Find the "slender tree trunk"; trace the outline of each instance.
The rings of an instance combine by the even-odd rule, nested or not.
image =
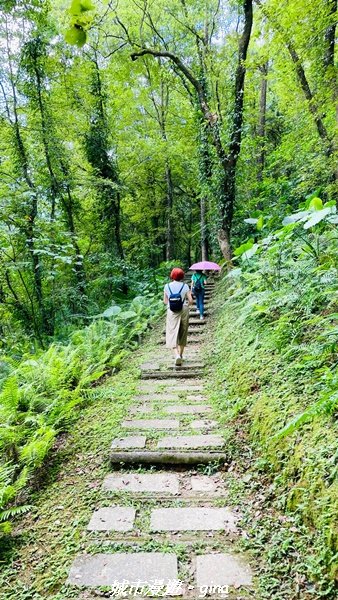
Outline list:
[[[235,94],[234,111],[231,136],[227,160],[223,162],[224,175],[222,185],[221,226],[218,235],[221,250],[229,269],[231,266],[232,257],[230,236],[234,211],[236,179],[236,167],[240,152],[242,133],[244,98],[244,92],[246,69],[245,63],[252,30],[253,18],[253,11],[252,0],[244,0],[243,6],[244,10],[244,26],[242,35],[239,43],[238,62],[235,79]]]
[[[174,258],[174,244],[173,221],[173,201],[174,195],[171,169],[169,164],[169,160],[167,158],[166,163],[165,171],[166,183],[166,260],[169,261]]]
[[[37,323],[36,319],[34,319],[36,334],[42,344],[41,332],[49,334],[48,317],[45,310],[42,283],[42,271],[39,256],[35,251],[35,222],[38,212],[38,200],[37,193],[29,172],[28,160],[20,129],[18,114],[16,90],[11,75],[11,83],[13,98],[13,120],[12,124],[16,149],[25,182],[31,194],[30,206],[27,217],[27,224],[25,228],[26,242],[30,254],[32,265],[32,272],[34,284],[34,292],[39,310],[41,324]]]
[[[335,47],[337,23],[337,16],[338,0],[326,0],[328,11],[328,16],[330,21],[325,33],[324,67],[328,81],[332,91],[332,99],[335,105],[336,117],[336,128],[333,144],[334,174],[332,178],[333,187],[333,191],[332,195],[336,202],[337,210],[338,208],[338,134],[338,75],[337,70],[335,67]]]
[[[201,237],[201,255],[202,261],[207,261],[209,252],[208,251],[208,244],[207,221],[206,215],[207,211],[207,197],[202,193],[200,201],[200,215]]]
[[[105,234],[105,243],[107,248],[114,251],[114,258],[117,254],[122,261],[125,259],[121,236],[121,218],[120,203],[121,201],[119,188],[120,183],[117,166],[113,158],[112,160],[108,153],[109,145],[108,147],[109,130],[106,116],[106,112],[99,64],[95,54],[92,60],[94,71],[92,85],[92,93],[96,104],[95,109],[94,120],[91,124],[91,131],[87,140],[87,157],[89,161],[102,181],[101,190],[103,205],[102,215],[104,219],[108,221]],[[110,184],[111,181],[115,186],[115,190]],[[111,233],[114,233],[113,240]]]
[[[259,141],[258,166],[258,170],[257,177],[258,181],[262,181],[265,164],[265,144],[266,122],[267,91],[268,62],[267,62],[261,66],[261,84],[260,91],[259,114],[258,137]]]

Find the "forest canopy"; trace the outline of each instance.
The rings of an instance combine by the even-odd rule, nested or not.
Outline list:
[[[335,62],[337,0],[307,0],[155,1],[61,0],[4,0],[1,4],[0,42],[1,46],[0,196],[1,216],[0,309],[2,335],[12,347],[22,332],[40,345],[105,309],[113,298],[120,300],[137,294],[139,284],[165,261],[175,260],[186,266],[198,258],[213,258],[231,263],[233,250],[248,239],[259,240],[269,229],[280,226],[284,217],[319,196],[323,206],[337,203],[337,76]]]

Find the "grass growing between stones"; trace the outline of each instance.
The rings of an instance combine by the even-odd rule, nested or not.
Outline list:
[[[248,535],[242,539],[242,546],[252,552],[259,576],[259,599],[284,600],[322,598],[332,599],[337,597],[338,560],[338,541],[337,518],[338,512],[337,447],[338,431],[337,421],[327,415],[319,415],[286,437],[274,437],[294,415],[299,413],[317,396],[316,380],[307,369],[295,369],[295,365],[275,347],[272,338],[273,327],[266,326],[258,316],[248,318],[245,306],[223,288],[219,295],[214,319],[216,334],[209,360],[213,365],[213,381],[209,383],[209,393],[218,417],[228,433],[226,449],[233,459],[226,480],[230,505],[238,503],[243,514],[243,525]]]

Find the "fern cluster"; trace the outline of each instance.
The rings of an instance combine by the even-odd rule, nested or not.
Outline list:
[[[35,471],[41,467],[57,436],[61,432],[67,430],[77,417],[79,409],[91,399],[91,386],[105,374],[116,370],[127,353],[138,345],[141,336],[149,325],[149,321],[157,316],[163,308],[154,290],[145,290],[142,296],[137,297],[123,310],[116,305],[94,318],[89,327],[73,332],[68,345],[52,344],[47,351],[34,355],[27,356],[17,363],[7,360],[6,376],[2,380],[0,402],[0,533],[8,534],[11,528],[9,519],[28,510],[30,506],[14,506],[18,492],[24,488]]]

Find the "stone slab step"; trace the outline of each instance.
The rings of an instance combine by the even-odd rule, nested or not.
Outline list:
[[[125,532],[133,530],[136,513],[136,509],[130,507],[118,506],[106,507],[100,508],[94,512],[87,527],[88,531],[104,531]]]
[[[164,392],[155,392],[151,391],[147,394],[138,394],[133,397],[136,402],[141,402],[145,403],[150,402],[164,403],[166,402],[170,403],[181,402],[182,398],[178,395],[182,392],[177,392],[177,394]],[[190,393],[183,399],[189,403],[194,402],[202,403],[206,401],[206,396],[202,393]]]
[[[103,489],[114,492],[119,491],[124,491],[130,493],[147,493],[147,492],[177,495],[179,492],[179,476],[174,473],[133,473],[120,475],[115,473],[106,476],[103,483]]]
[[[174,419],[130,419],[122,422],[121,426],[126,429],[138,429],[145,430],[143,429],[158,430],[170,430],[179,429],[180,424],[178,420]]]
[[[190,369],[181,370],[169,369],[171,370],[163,371],[159,370],[155,371],[143,371],[141,377],[142,380],[153,379],[164,379],[162,380],[174,378],[181,379],[194,379],[201,375],[201,370],[188,370]]]
[[[216,429],[218,425],[217,421],[213,420],[207,420],[201,419],[203,420],[194,420],[189,423],[189,428],[195,430],[206,429],[210,430],[212,429]]]
[[[186,448],[189,449],[212,448],[210,449],[221,448],[224,446],[224,440],[221,435],[211,434],[203,434],[199,435],[181,435],[166,436],[159,439],[157,443],[157,449],[182,449]]]
[[[196,325],[205,326],[206,322],[206,320],[204,319],[197,318],[191,315],[190,319],[189,320],[189,326],[192,325]]]
[[[203,404],[198,405],[197,403],[192,405],[167,405],[163,407],[163,412],[170,414],[181,414],[185,415],[190,414],[204,414],[212,411],[211,406]]]
[[[231,554],[225,554],[216,553],[196,556],[195,560],[196,574],[196,583],[198,588],[205,586],[226,586],[237,589],[243,586],[248,587],[252,587],[252,572],[248,564],[239,556]]]
[[[195,466],[201,464],[207,464],[211,462],[216,462],[223,464],[228,462],[228,457],[225,452],[209,450],[202,451],[188,450],[183,451],[175,450],[142,450],[138,451],[114,451],[110,453],[110,463],[114,466],[123,464],[137,466],[141,465],[152,466],[150,465],[175,466],[179,465],[184,466]]]
[[[67,583],[79,586],[97,587],[100,586],[112,586],[126,581],[130,583],[143,582],[153,583],[161,579],[165,583],[178,579],[177,558],[174,553],[167,553],[165,554],[153,552],[140,552],[138,553],[128,553],[100,554],[92,555],[86,554],[76,557],[71,567]]]
[[[170,358],[165,361],[161,362],[151,361],[144,363],[140,366],[141,371],[150,371],[165,370],[169,368],[182,370],[185,369],[202,369],[205,367],[205,363],[201,362],[194,358],[184,359],[182,365],[175,365],[174,358]]]
[[[238,590],[242,587],[253,588],[253,576],[250,567],[240,555],[226,553],[216,553],[200,554],[190,559],[186,566],[187,572],[194,573],[194,583],[193,590],[185,596],[185,583],[180,581],[178,575],[178,561],[175,553],[143,552],[130,553],[100,554],[83,554],[76,557],[72,564],[67,582],[68,585],[87,587],[97,587],[105,586],[110,588],[110,593],[115,596],[122,591],[125,598],[137,597],[144,600],[150,597],[159,597],[159,582],[161,598],[171,596],[180,597],[183,593],[185,598],[195,599],[206,596],[201,596],[201,589],[206,590],[207,598],[227,598],[232,589]],[[140,585],[142,581],[143,593],[139,587],[136,593],[135,585]]]
[[[111,445],[111,449],[138,449],[145,448],[146,442],[146,436],[124,436],[126,437],[115,438]]]
[[[180,391],[189,393],[190,391],[193,392],[203,391],[203,380],[197,378],[194,380],[190,380],[185,383],[183,382],[178,382],[173,378],[165,382],[165,390],[162,391],[168,394],[169,390],[172,390],[178,392]],[[158,387],[162,388],[164,385],[162,381],[159,381],[157,386],[155,380],[154,382],[148,381],[144,381],[140,380],[138,387],[140,391],[147,391],[154,392]]]
[[[193,335],[189,335],[188,333],[188,338],[187,343],[188,341],[188,346],[191,344],[200,343],[201,339],[201,337],[200,333],[197,333]],[[166,342],[166,338],[162,337],[158,339],[156,343],[157,345],[164,346]]]
[[[200,500],[213,500],[215,496],[217,498],[226,496],[226,490],[223,478],[220,474],[210,475],[204,475],[188,473],[184,472],[180,473],[164,472],[153,472],[151,473],[131,473],[121,474],[113,473],[106,476],[103,485],[103,489],[108,492],[122,492],[135,494],[142,497],[148,496],[152,499],[155,493],[157,498],[170,497],[174,496],[186,499],[193,497]]]
[[[151,519],[150,528],[152,532],[169,531],[210,531],[223,530],[229,533],[237,533],[237,529],[236,524],[239,518],[227,508],[191,507],[183,507],[178,508],[156,508],[151,511]]]

